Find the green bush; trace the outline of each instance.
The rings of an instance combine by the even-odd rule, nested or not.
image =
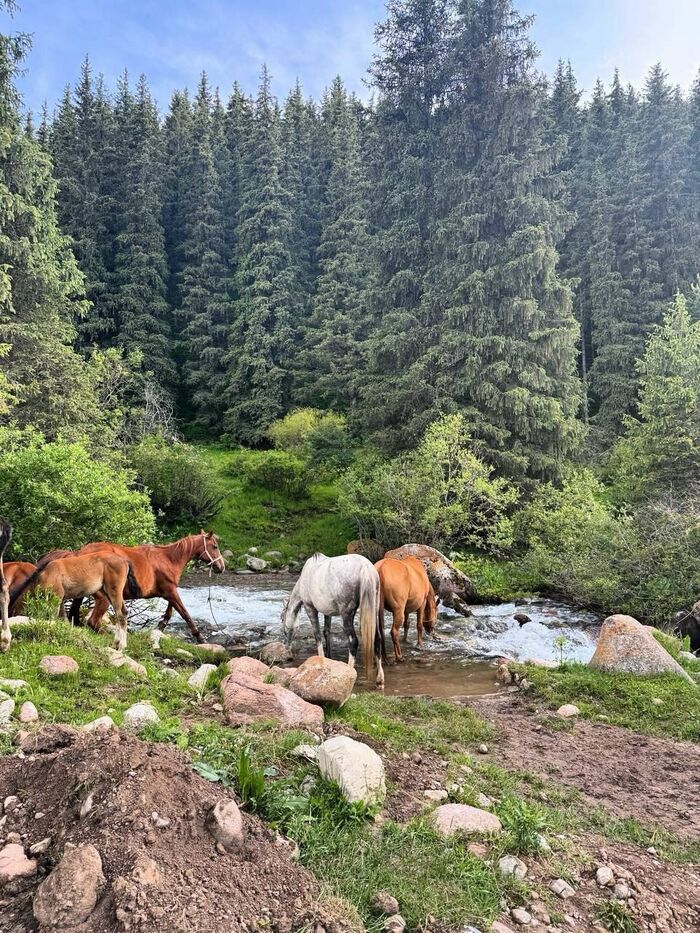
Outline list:
[[[311,408],[300,408],[289,413],[284,417],[273,422],[268,429],[268,436],[276,448],[293,454],[300,458],[304,456],[308,436],[319,424],[324,415],[321,411]]]
[[[168,526],[206,524],[218,514],[223,500],[223,493],[207,460],[194,448],[187,444],[169,442],[158,436],[150,436],[129,450],[130,462],[140,481],[148,492],[153,509],[163,517]]]
[[[378,454],[370,453],[358,458],[356,464],[344,475],[341,487],[340,506],[345,515],[356,524],[361,536],[375,538],[389,548],[411,541],[424,542],[438,548],[473,547],[497,552],[509,548],[512,542],[512,525],[509,513],[517,502],[517,491],[503,479],[495,477],[491,468],[473,453],[464,418],[460,415],[450,415],[430,425],[417,449],[387,462]]]
[[[316,426],[309,433],[306,438],[305,451],[306,457],[310,466],[333,475],[337,475],[350,467],[354,459],[354,451],[347,431],[345,419],[332,413],[328,413],[321,418]]]
[[[0,431],[0,498],[3,514],[14,524],[13,554],[37,557],[50,550],[61,548],[75,549],[91,541],[112,540],[127,544],[133,544],[152,539],[155,533],[154,516],[147,495],[133,489],[134,475],[129,471],[93,460],[82,445],[46,441],[38,434],[17,435],[7,431]]]
[[[284,492],[290,495],[303,496],[307,495],[308,479],[307,468],[303,461],[297,457],[283,450],[251,451],[244,459],[237,461],[236,471],[242,470],[248,483],[265,489]]]

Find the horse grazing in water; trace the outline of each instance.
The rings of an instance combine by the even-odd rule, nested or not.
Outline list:
[[[142,545],[130,547],[108,542],[97,542],[86,545],[77,553],[81,555],[94,554],[112,554],[127,559],[131,568],[129,584],[123,595],[125,599],[161,597],[169,603],[164,617],[158,625],[162,631],[175,609],[186,623],[196,640],[202,643],[205,639],[179,597],[178,586],[186,564],[195,559],[205,563],[218,574],[225,570],[224,559],[220,552],[217,535],[202,529],[199,534],[188,536],[168,545]],[[95,604],[87,623],[97,630],[108,606],[103,595],[97,594]],[[79,614],[79,603],[71,605],[71,619]]]
[[[408,613],[417,612],[417,646],[422,648],[423,640],[423,628],[429,633],[434,629],[437,618],[437,603],[433,589],[421,560],[408,556],[402,559],[384,558],[374,565],[380,578],[380,603],[382,618],[385,608],[392,612],[393,620],[391,634],[396,660],[403,661],[401,649],[399,643],[399,630],[402,623],[404,628],[404,641],[407,637],[410,622]]]
[[[32,574],[10,589],[10,606],[14,605],[29,590],[37,587],[54,592],[59,600],[59,618],[66,618],[64,599],[100,595],[111,604],[115,612],[116,624],[114,647],[121,652],[126,648],[127,633],[127,614],[123,596],[130,574],[130,563],[123,557],[106,554],[72,556],[53,560],[41,568],[36,568]]]
[[[11,640],[11,633],[9,623],[9,597],[10,581],[5,571],[4,558],[4,553],[12,538],[12,525],[5,519],[0,517],[0,651],[4,652],[8,650]]]
[[[381,687],[385,682],[381,659],[385,654],[380,612],[379,590],[380,586],[377,572],[369,560],[359,554],[348,554],[330,558],[318,552],[307,560],[293,590],[282,611],[284,641],[290,648],[302,604],[311,622],[319,656],[331,658],[331,620],[334,615],[341,615],[349,649],[348,664],[354,668],[359,642],[353,625],[358,606],[360,611],[360,628],[365,671],[370,674],[373,654],[377,665],[376,684]],[[324,615],[325,653],[319,623],[319,613]]]

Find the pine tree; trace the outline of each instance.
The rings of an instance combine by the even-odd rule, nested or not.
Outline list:
[[[244,146],[238,252],[238,298],[229,340],[226,430],[238,441],[254,445],[262,440],[270,423],[285,413],[290,403],[291,379],[290,371],[294,353],[294,322],[300,319],[298,281],[293,264],[293,223],[289,193],[284,189],[280,115],[271,93],[269,73],[264,69],[256,101],[250,135]]]

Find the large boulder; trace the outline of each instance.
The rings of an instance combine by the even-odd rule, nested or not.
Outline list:
[[[346,736],[338,735],[326,740],[318,749],[317,762],[322,775],[337,784],[346,799],[351,803],[360,802],[370,806],[382,802],[386,794],[384,765],[379,755],[368,746]]]
[[[262,680],[270,674],[270,669],[268,665],[254,658],[246,656],[231,659],[227,665],[228,672],[234,675],[243,675],[248,676]]]
[[[347,664],[313,655],[300,665],[289,681],[288,688],[308,702],[324,704],[336,707],[342,706],[350,696],[357,678],[356,670]]]
[[[320,726],[324,719],[323,708],[310,704],[278,683],[267,683],[259,676],[251,676],[237,671],[226,676],[220,685],[225,718],[232,726],[240,726],[258,722],[272,721],[289,728]]]
[[[95,908],[101,887],[104,883],[101,858],[97,849],[90,843],[66,851],[58,865],[40,885],[34,899],[33,910],[36,921],[50,929],[64,929],[71,928],[85,921]]]
[[[672,673],[682,677],[690,683],[695,683],[687,672],[679,665],[655,638],[650,628],[642,625],[631,616],[617,614],[609,617],[603,623],[594,655],[589,663],[591,667],[608,672],[629,673],[641,676],[668,673]]]
[[[459,612],[466,613],[470,612],[466,603],[475,596],[475,591],[472,583],[468,576],[460,570],[443,554],[434,548],[426,545],[411,543],[386,552],[385,557],[401,560],[407,557],[413,557],[421,561],[437,596],[441,598],[444,603]]]
[[[437,808],[433,814],[434,824],[439,833],[445,836],[451,836],[458,832],[471,833],[496,833],[501,831],[502,825],[498,817],[489,811],[462,804],[446,804]]]

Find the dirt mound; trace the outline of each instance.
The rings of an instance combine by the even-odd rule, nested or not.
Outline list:
[[[293,860],[290,845],[263,826],[257,818],[244,814],[245,850],[231,855],[217,844],[204,825],[208,812],[219,801],[232,798],[226,789],[206,781],[193,771],[187,757],[171,746],[149,744],[114,730],[107,734],[73,735],[71,744],[50,752],[19,757],[0,758],[0,799],[15,794],[23,804],[9,814],[1,831],[3,844],[9,833],[19,833],[26,849],[48,836],[52,841],[47,851],[39,856],[39,875],[27,890],[0,900],[0,928],[5,933],[26,933],[39,929],[31,908],[37,886],[57,864],[70,845],[93,844],[101,856],[105,882],[97,907],[87,921],[74,929],[79,933],[113,933],[165,930],[187,933],[204,930],[237,931],[268,929],[281,933],[318,921],[328,932],[343,930],[342,922],[326,917],[316,904],[317,886],[314,877]],[[154,869],[144,874],[144,863]]]

